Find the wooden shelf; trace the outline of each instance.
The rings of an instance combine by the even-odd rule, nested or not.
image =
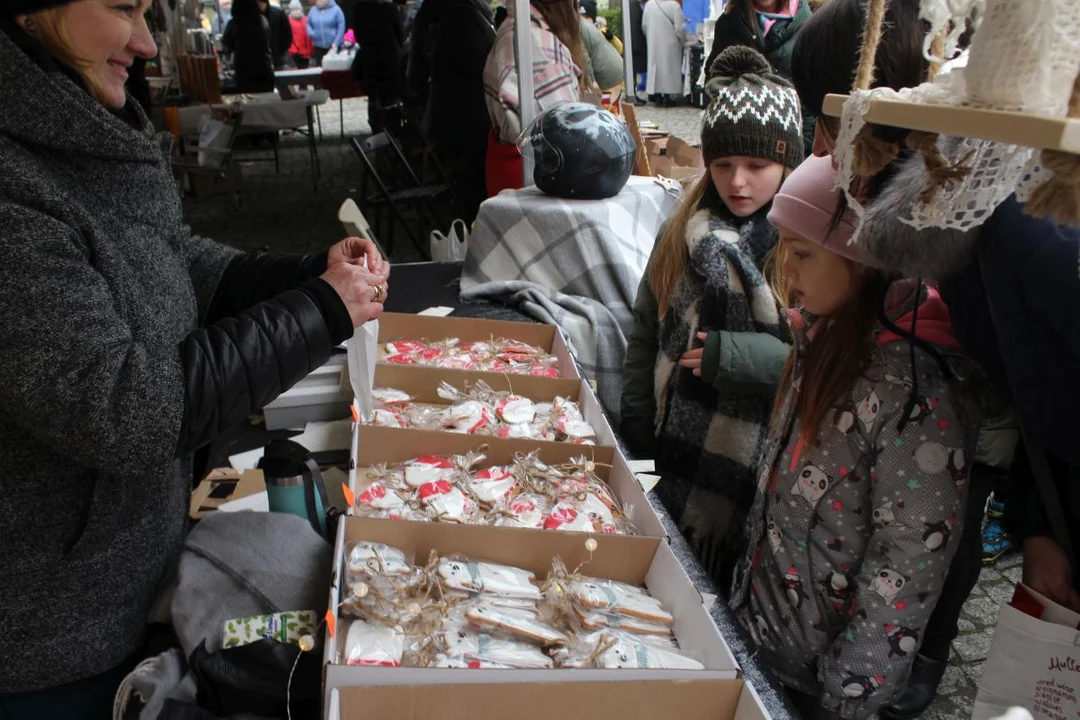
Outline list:
[[[870,123],[955,136],[963,136],[1039,149],[1048,149],[1080,154],[1080,119],[1050,117],[1026,113],[876,99],[870,104],[865,120]],[[826,96],[823,109],[826,116],[841,117],[846,95],[831,94]]]

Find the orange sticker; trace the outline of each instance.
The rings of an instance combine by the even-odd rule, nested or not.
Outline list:
[[[353,403],[350,407],[354,423],[355,424],[359,424],[360,418],[357,406]]]
[[[333,614],[332,610],[328,609],[326,613],[325,618],[330,636],[332,639],[335,635],[336,627],[336,620]]]
[[[342,483],[342,487],[344,498],[349,508],[353,508],[355,501],[355,495],[351,488],[346,483]]]

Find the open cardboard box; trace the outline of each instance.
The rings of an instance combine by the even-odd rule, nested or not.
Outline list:
[[[556,718],[599,720],[768,720],[769,716],[752,687],[740,679],[722,680],[646,680],[630,684],[618,682],[534,683],[510,683],[495,685],[460,684],[448,686],[382,686],[341,688],[330,692],[327,720],[502,720],[549,720]]]
[[[385,344],[397,340],[416,340],[437,341],[450,338],[456,338],[463,342],[487,341],[496,338],[514,339],[538,347],[556,356],[562,378],[580,378],[575,361],[556,326],[538,323],[524,323],[466,318],[441,317],[396,313],[385,313],[380,317],[379,330],[379,353],[380,363],[385,355]]]
[[[478,697],[496,683],[566,683],[614,681],[631,683],[649,680],[733,680],[740,677],[737,663],[703,603],[703,599],[686,574],[666,541],[654,538],[621,538],[593,535],[598,545],[590,558],[581,535],[537,530],[406,522],[366,518],[346,517],[339,523],[329,604],[333,614],[335,633],[326,633],[324,649],[325,707],[329,708],[331,690],[351,687],[473,684]],[[338,661],[347,631],[347,617],[338,622],[337,608],[340,603],[347,551],[359,541],[380,542],[402,550],[425,562],[432,550],[441,556],[460,554],[474,559],[516,566],[536,573],[539,578],[546,578],[555,558],[584,575],[643,585],[675,616],[673,631],[684,653],[703,663],[705,670],[573,669],[528,670],[497,670],[346,666]],[[594,717],[602,702],[599,696],[585,708],[576,708],[575,717]]]
[[[347,383],[347,357],[343,352],[332,356],[328,362],[314,370],[292,387],[263,408],[266,428],[272,430],[295,428],[304,428],[309,422],[330,421],[349,417],[351,404],[353,400],[353,392]]]
[[[621,454],[613,447],[575,445],[567,443],[539,443],[534,440],[508,439],[424,430],[399,429],[360,425],[357,429],[355,462],[350,477],[350,488],[357,496],[369,486],[368,471],[373,466],[403,462],[424,455],[448,456],[465,454],[485,446],[486,465],[507,465],[512,463],[516,454],[537,451],[540,460],[550,465],[564,464],[583,456],[596,463],[596,475],[607,483],[634,526],[639,536],[608,536],[617,542],[628,541],[632,545],[642,537],[667,538],[663,525],[650,504],[641,485]],[[581,538],[582,532],[540,531]],[[435,524],[398,521],[411,526]],[[496,531],[508,531],[512,529],[497,527]]]
[[[508,391],[536,402],[549,402],[559,397],[576,402],[582,412],[584,419],[593,427],[597,434],[595,441],[598,445],[613,446],[617,445],[614,433],[599,402],[588,383],[570,378],[550,378],[499,373],[455,370],[417,366],[379,364],[375,372],[374,388],[395,388],[410,394],[416,403],[445,406],[451,403],[438,395],[438,388],[443,381],[462,391],[481,380],[497,391]],[[539,445],[546,441],[533,440]]]

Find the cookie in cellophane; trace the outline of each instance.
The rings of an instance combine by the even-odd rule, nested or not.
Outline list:
[[[552,652],[553,657],[562,668],[635,669],[703,670],[705,665],[681,652],[673,640],[634,634],[618,630],[608,629],[576,636],[570,646]]]
[[[538,601],[543,598],[534,573],[523,569],[493,563],[476,561],[458,556],[440,557],[438,564],[438,579],[444,590],[456,590],[468,593],[492,595],[500,597]]]

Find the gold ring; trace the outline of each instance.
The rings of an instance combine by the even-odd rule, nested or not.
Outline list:
[[[384,297],[385,291],[382,285],[377,284],[372,286],[374,293],[373,301],[378,302]]]

